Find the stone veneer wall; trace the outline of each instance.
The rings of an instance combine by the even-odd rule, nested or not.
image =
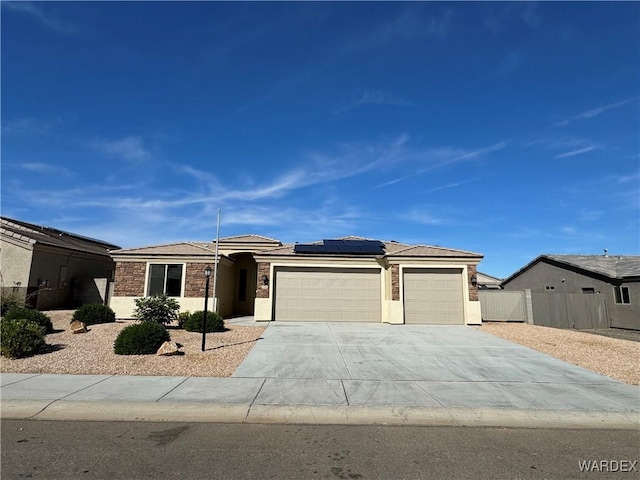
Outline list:
[[[269,284],[272,280],[269,278],[270,270],[270,263],[260,262],[262,263],[258,263],[257,270],[257,283],[256,298],[269,298],[269,285],[263,285],[262,277],[266,275],[269,280]]]
[[[185,282],[185,288],[184,297],[205,298],[205,292],[206,278],[204,274],[204,269],[207,265],[200,263],[186,263]],[[212,274],[210,278],[209,295],[212,295],[213,270],[212,266]]]
[[[115,272],[115,282],[113,296],[124,297],[144,297],[144,283],[146,271],[146,262],[117,262]]]
[[[469,301],[478,301],[479,298],[478,293],[478,289],[477,284],[473,285],[471,281],[471,277],[475,275],[477,279],[477,270],[475,265],[467,265],[468,279]]]
[[[399,268],[399,264],[392,264],[390,268],[391,268],[391,276],[392,296],[391,300],[396,301],[400,301]]]

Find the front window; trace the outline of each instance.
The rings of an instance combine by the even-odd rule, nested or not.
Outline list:
[[[616,304],[630,304],[630,297],[629,288],[624,286],[614,286],[614,296]]]
[[[159,293],[163,293],[171,297],[177,297],[181,296],[182,276],[183,264],[152,264],[149,266],[148,295],[153,295]]]

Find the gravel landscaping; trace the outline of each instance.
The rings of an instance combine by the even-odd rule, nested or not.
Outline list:
[[[573,330],[566,330],[520,323],[488,322],[477,328],[483,331],[550,355],[570,363],[583,367],[629,384],[640,385],[640,342],[605,336]]]
[[[0,371],[15,373],[102,374],[219,377],[231,376],[261,336],[265,328],[235,325],[227,323],[228,331],[206,334],[206,352],[201,352],[201,334],[170,327],[171,340],[182,344],[185,355],[164,357],[153,355],[116,355],[113,351],[113,343],[120,330],[135,322],[126,321],[88,326],[90,332],[74,335],[68,330],[73,311],[48,311],[56,332],[47,335],[47,344],[51,346],[51,352],[21,359],[10,359],[0,356]],[[518,323],[489,322],[475,328],[630,384],[640,385],[640,342],[570,330],[564,330]]]
[[[20,359],[10,359],[0,356],[0,371],[15,373],[97,374],[226,377],[231,376],[235,370],[262,335],[264,328],[232,325],[227,324],[228,331],[210,333],[206,333],[206,352],[201,352],[202,334],[169,327],[171,340],[182,344],[185,355],[169,356],[143,355],[116,355],[113,350],[113,343],[119,332],[135,321],[122,321],[88,326],[89,332],[81,334],[73,334],[68,330],[73,311],[49,311],[45,312],[52,320],[55,332],[46,336],[47,344],[53,347],[51,352]]]

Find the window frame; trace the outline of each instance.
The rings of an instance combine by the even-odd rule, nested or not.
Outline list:
[[[154,262],[147,262],[147,276],[145,286],[146,297],[151,296],[155,293],[162,293],[172,298],[179,298],[183,297],[185,286],[185,263]],[[169,278],[169,267],[180,267],[179,293],[176,295],[167,293],[167,286]],[[151,286],[152,276],[151,274],[153,266],[164,266],[163,281],[163,285],[162,292],[157,292],[151,293]]]
[[[631,305],[630,296],[630,289],[626,286],[621,285],[619,286],[613,286],[613,290],[614,302],[617,305]]]

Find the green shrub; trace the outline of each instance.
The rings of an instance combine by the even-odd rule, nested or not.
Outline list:
[[[0,300],[0,315],[4,317],[8,311],[14,308],[23,307],[25,303],[17,297],[13,295],[2,295],[2,297]]]
[[[191,313],[189,311],[185,311],[178,314],[177,323],[178,321],[178,327],[184,329],[186,323],[189,319],[191,317]]]
[[[86,325],[98,324],[115,322],[115,312],[108,306],[101,304],[87,304],[81,306],[75,311],[71,321],[78,321],[82,322]]]
[[[45,314],[37,310],[24,307],[17,307],[9,310],[4,318],[12,320],[15,319],[24,319],[37,324],[44,328],[46,334],[53,332],[53,326],[50,318]]]
[[[130,325],[121,330],[114,343],[114,353],[121,355],[138,355],[155,354],[163,343],[170,340],[170,334],[163,325],[151,322],[143,322],[136,324]]]
[[[45,344],[45,329],[34,322],[24,319],[9,319],[5,318],[0,323],[0,352],[3,356],[11,358],[19,358],[31,355],[38,352]]]
[[[204,311],[195,311],[185,323],[184,328],[186,331],[195,332],[202,332],[202,329],[204,317]],[[207,319],[206,332],[224,331],[224,321],[221,316],[214,312],[207,312]]]
[[[173,298],[171,298],[164,294],[154,294],[153,296],[135,299],[136,308],[133,313],[133,317],[140,321],[156,323],[163,325],[167,325],[178,319],[178,312],[180,308],[179,303]]]

